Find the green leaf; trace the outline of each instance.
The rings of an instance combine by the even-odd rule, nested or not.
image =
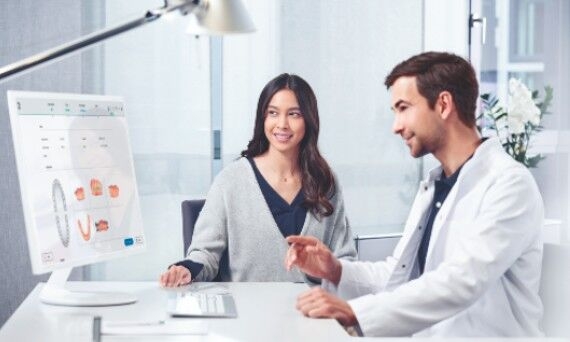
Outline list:
[[[527,157],[523,164],[530,168],[536,168],[539,161],[540,161],[546,158],[539,154],[532,157],[528,158]]]
[[[502,112],[502,113],[495,117],[493,118],[497,121],[502,118],[507,116],[507,113],[506,112]]]
[[[553,88],[550,86],[546,86],[545,89],[545,95],[544,99],[541,103],[536,106],[538,106],[540,110],[542,115],[545,114],[549,114],[548,109],[548,108],[551,104],[553,97]]]

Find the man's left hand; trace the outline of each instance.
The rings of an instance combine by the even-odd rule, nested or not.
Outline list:
[[[307,317],[318,318],[335,318],[338,322],[344,326],[352,326],[357,324],[357,321],[354,312],[347,302],[331,294],[319,287],[315,287],[310,290],[300,295],[298,298],[296,307]]]

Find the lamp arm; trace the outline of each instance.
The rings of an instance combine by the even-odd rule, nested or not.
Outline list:
[[[167,13],[178,10],[184,15],[190,12],[201,3],[197,0],[179,0],[173,1],[174,4],[170,5],[168,0],[165,0],[165,6],[156,9],[147,11],[145,15],[141,18],[135,19],[111,28],[101,30],[90,34],[73,41],[66,43],[0,68],[0,82],[11,76],[39,65],[43,63],[71,53],[135,28],[139,27],[156,20]]]

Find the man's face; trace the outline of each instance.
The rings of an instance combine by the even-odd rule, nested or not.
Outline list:
[[[428,153],[435,153],[442,143],[444,130],[443,127],[443,122],[437,111],[438,106],[437,102],[434,109],[430,109],[426,98],[421,95],[418,91],[415,77],[399,77],[391,87],[391,103],[395,116],[392,129],[395,134],[399,134],[410,149],[411,155],[416,158],[424,155]]]

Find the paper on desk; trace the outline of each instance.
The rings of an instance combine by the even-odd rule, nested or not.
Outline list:
[[[131,322],[116,322],[103,320],[101,329],[101,333],[105,335],[206,335],[208,332],[208,328],[206,323],[202,321],[188,320],[168,320],[161,324],[157,322],[156,324]]]

